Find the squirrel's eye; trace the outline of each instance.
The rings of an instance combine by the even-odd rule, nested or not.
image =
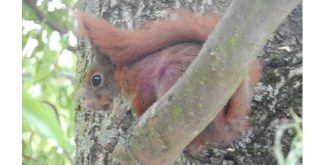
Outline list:
[[[92,78],[92,83],[93,87],[95,87],[101,84],[102,79],[100,75],[94,75]]]

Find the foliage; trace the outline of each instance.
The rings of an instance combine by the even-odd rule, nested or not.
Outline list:
[[[73,164],[74,142],[74,103],[73,98],[74,90],[73,83],[75,75],[76,61],[75,54],[67,49],[68,46],[74,47],[76,42],[72,31],[73,23],[73,10],[74,0],[41,0],[35,1],[27,0],[23,0],[22,41],[23,52],[22,53],[23,93],[22,97],[23,103],[23,125],[22,130],[23,164]],[[46,19],[41,20],[33,7],[28,2],[33,2],[37,9],[56,23],[69,31],[62,35],[46,23]]]

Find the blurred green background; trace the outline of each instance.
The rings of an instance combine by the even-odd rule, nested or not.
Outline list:
[[[68,164],[73,164],[74,150],[75,150],[74,141],[74,82],[76,66],[76,38],[73,32],[74,3],[77,3],[73,0],[23,0],[22,9],[22,53],[23,95],[22,93],[23,109],[22,142],[23,164],[51,164],[55,165]]]

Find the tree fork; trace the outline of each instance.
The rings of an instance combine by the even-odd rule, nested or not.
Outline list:
[[[298,4],[301,0],[235,0],[227,10],[220,22],[211,34],[197,57],[186,71],[184,75],[165,96],[160,99],[152,106],[148,110],[140,119],[138,123],[131,128],[129,135],[125,138],[120,140],[114,150],[113,155],[125,164],[150,164],[171,164],[177,157],[186,145],[210,123],[231,96],[238,86],[268,39],[281,22]]]

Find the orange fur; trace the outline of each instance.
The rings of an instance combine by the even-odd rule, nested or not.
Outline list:
[[[249,127],[248,118],[249,108],[250,110],[250,104],[254,95],[254,87],[261,77],[261,67],[260,60],[256,60],[253,65],[249,73],[245,78],[227,104],[217,116],[212,123],[209,124],[206,129],[202,132],[187,146],[185,150],[192,154],[198,154],[202,150],[210,145],[224,146],[236,140],[239,136],[245,129]]]
[[[108,55],[115,64],[124,64],[146,55],[157,51],[165,47],[167,47],[176,43],[188,41],[202,43],[207,39],[208,35],[217,22],[218,17],[214,15],[206,17],[196,16],[186,11],[178,11],[178,18],[174,21],[168,20],[164,20],[150,24],[146,28],[137,30],[122,31],[109,24],[104,20],[89,16],[80,13],[79,16],[80,34],[91,39],[93,41]]]
[[[85,81],[86,97],[86,101],[92,100],[91,105],[94,109],[102,109],[103,106],[107,107],[111,102],[111,95],[121,92],[130,99],[134,110],[139,117],[160,97],[166,93],[176,82],[197,55],[201,48],[203,43],[207,40],[209,34],[216,24],[218,19],[215,15],[197,16],[190,12],[178,11],[176,20],[164,20],[150,24],[145,28],[136,30],[122,31],[114,27],[103,20],[99,19],[83,14],[79,14],[80,30],[81,35],[93,41],[95,47],[99,47],[99,52],[95,53],[96,61],[93,63]],[[255,85],[260,78],[261,72],[260,63],[257,59],[251,70],[227,104],[210,125],[187,146],[185,150],[191,153],[198,153],[204,148],[211,144],[226,144],[232,142],[247,126],[247,116]],[[104,81],[100,86],[95,88],[91,86],[91,77],[95,74],[103,75]],[[102,62],[102,56],[108,57],[117,67],[113,68],[104,69]]]

